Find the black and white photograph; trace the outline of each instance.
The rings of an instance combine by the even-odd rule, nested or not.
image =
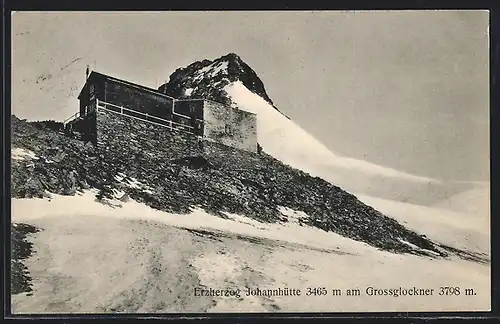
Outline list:
[[[10,305],[12,314],[113,314],[445,312],[491,311],[490,193],[490,67],[489,12],[485,10],[449,10],[297,11],[17,11],[11,13],[11,206]]]

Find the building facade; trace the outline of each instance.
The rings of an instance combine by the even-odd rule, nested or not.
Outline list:
[[[155,89],[146,87],[93,71],[88,77],[78,97],[80,104],[79,111],[64,123],[66,133],[77,132],[83,140],[98,143],[99,118],[96,118],[100,111],[118,114],[159,127],[166,127],[172,130],[183,131],[207,140],[215,141],[225,145],[253,152],[257,152],[257,120],[255,114],[216,102],[203,99],[187,99],[179,100],[169,96]]]

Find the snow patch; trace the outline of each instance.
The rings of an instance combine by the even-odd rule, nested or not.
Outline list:
[[[184,93],[186,96],[190,96],[194,90],[193,88],[188,88],[186,89],[185,89]]]
[[[137,179],[133,177],[129,177],[125,174],[123,173],[119,173],[113,178],[125,186],[129,188],[136,189],[141,189],[145,192],[152,194],[153,192],[151,187],[137,180]]]
[[[146,185],[142,183],[136,179],[132,177],[128,178],[128,184],[130,188],[139,189],[140,189]]]
[[[122,182],[126,177],[126,175],[122,173],[119,173],[114,177],[116,181]]]
[[[218,63],[213,69],[210,75],[212,77],[214,77],[221,72],[226,72],[228,67],[228,62],[220,62],[222,63]]]
[[[200,78],[198,77],[203,77],[205,73],[209,72],[211,70],[212,66],[213,65],[209,65],[195,72],[195,79]]]
[[[21,148],[13,148],[11,151],[11,158],[14,160],[26,160],[39,159],[33,151]]]
[[[305,219],[307,219],[309,216],[305,213],[301,211],[296,211],[287,207],[279,206],[279,211],[285,216],[287,216],[288,222],[293,223],[300,223],[300,220]]]
[[[414,249],[426,252],[433,255],[438,256],[439,256],[439,253],[436,252],[431,250],[421,248],[413,244],[402,239],[399,239],[400,242],[405,244],[409,246]]]
[[[195,72],[194,77],[194,81],[197,81],[207,76],[212,78],[222,72],[227,72],[228,64],[228,62],[218,62],[215,66],[214,63],[213,63]]]
[[[126,193],[122,190],[114,189],[113,192],[113,196],[115,199],[119,199],[125,195]]]

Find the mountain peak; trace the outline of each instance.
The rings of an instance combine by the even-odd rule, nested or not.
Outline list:
[[[237,54],[233,52],[231,52],[221,57],[220,60],[227,60],[239,62],[243,62],[240,56]]]
[[[193,98],[202,99],[208,99],[221,102],[227,104],[231,104],[231,100],[224,91],[224,87],[234,82],[240,81],[249,90],[262,98],[267,102],[274,107],[274,104],[267,94],[263,83],[252,68],[246,63],[242,59],[238,54],[231,52],[213,60],[205,59],[194,62],[183,68],[178,68],[175,72],[171,74],[168,82],[160,86],[159,90],[175,98],[182,99]]]

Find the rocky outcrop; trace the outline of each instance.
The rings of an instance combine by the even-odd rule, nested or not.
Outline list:
[[[79,190],[98,186],[100,182],[97,175],[100,170],[99,158],[93,145],[65,137],[50,128],[43,127],[39,128],[32,124],[21,120],[13,116],[11,120],[12,142],[12,149],[22,148],[33,152],[34,158],[12,159],[12,166],[11,191],[13,197],[24,197],[28,198],[35,197],[47,197],[49,192],[64,195],[73,195]]]
[[[29,241],[28,236],[32,234],[36,233],[40,230],[32,225],[21,223],[13,223],[11,229],[11,294],[28,293],[28,294],[32,292],[32,281],[28,269],[24,263],[24,261],[32,255],[33,251],[33,244]]]

